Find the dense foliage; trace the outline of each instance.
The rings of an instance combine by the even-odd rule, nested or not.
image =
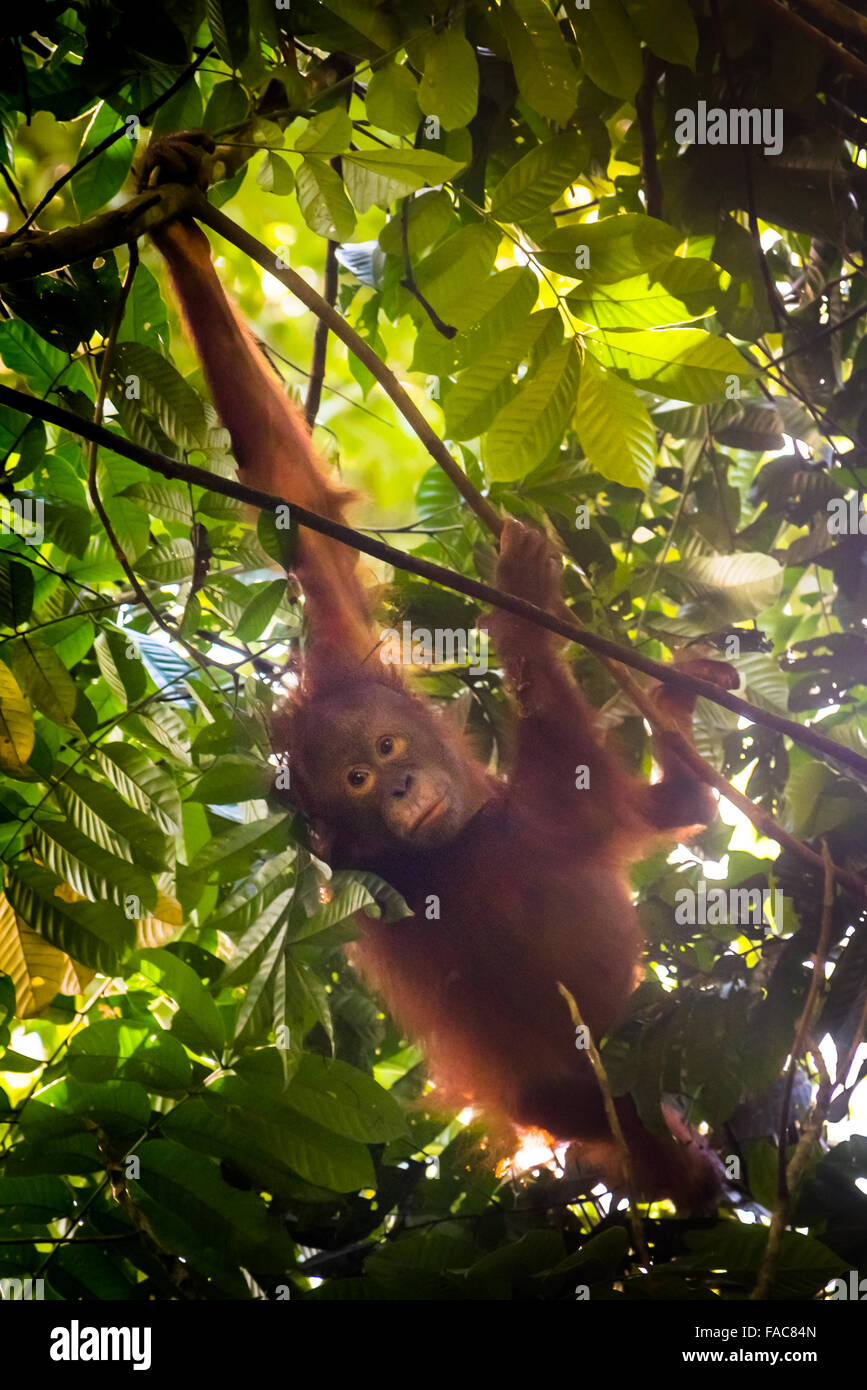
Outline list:
[[[425,1108],[422,1060],[354,980],[342,957],[358,911],[401,913],[395,893],[373,877],[326,876],[299,823],[274,798],[265,719],[300,633],[298,600],[273,573],[274,531],[217,493],[166,481],[103,447],[94,461],[82,438],[0,406],[5,517],[0,540],[0,846],[6,877],[0,923],[0,1278],[43,1276],[48,1298],[570,1298],[581,1284],[595,1297],[745,1297],[754,1283],[776,1190],[780,1080],[806,993],[821,917],[822,875],[727,812],[686,853],[658,853],[634,871],[651,966],[631,1018],[602,1051],[614,1087],[633,1089],[652,1123],[661,1091],[676,1095],[742,1164],[718,1221],[674,1222],[656,1207],[647,1228],[656,1266],[644,1274],[629,1262],[626,1215],[587,1198],[572,1171],[502,1172],[482,1126]],[[745,698],[867,753],[867,523],[857,505],[867,485],[864,238],[866,89],[824,50],[761,6],[698,0],[499,0],[326,0],[188,0],[138,5],[40,0],[4,20],[1,167],[9,231],[38,203],[40,232],[83,222],[133,194],[132,165],[151,132],[197,127],[248,141],[249,161],[210,197],[320,286],[328,238],[337,244],[338,308],[410,388],[471,479],[499,508],[550,526],[565,548],[569,599],[584,624],[661,660],[699,638],[734,662]],[[92,420],[103,376],[107,427],[158,452],[232,477],[233,463],[153,253],[143,248],[109,360],[105,359],[129,258],[123,248],[3,288],[0,351],[7,381]],[[331,338],[318,438],[370,500],[366,517],[412,528],[399,543],[466,575],[491,578],[494,543],[355,358]],[[867,785],[780,735],[702,701],[695,722],[699,750],[789,831],[854,870],[867,868]],[[781,1252],[777,1293],[806,1299],[867,1255],[866,1138],[852,1135],[814,1160]],[[220,245],[221,273],[294,389],[303,391],[316,325],[237,253]],[[867,912],[838,892],[820,1027],[844,1056],[864,1015]],[[678,143],[677,112],[699,104],[782,111],[783,147]],[[428,672],[429,693],[468,704],[471,733],[497,759],[506,706],[496,666]],[[707,877],[718,887],[780,889],[782,909],[755,925],[677,921],[675,894]],[[389,621],[471,629],[474,604],[399,572],[385,599]],[[575,668],[630,763],[650,772],[646,728],[597,663],[576,648]],[[791,1118],[804,1113],[816,1059],[804,1058]],[[844,1121],[852,1092],[840,1092],[830,1118]],[[828,528],[837,498],[848,524]]]

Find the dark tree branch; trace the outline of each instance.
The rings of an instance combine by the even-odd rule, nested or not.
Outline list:
[[[776,327],[781,330],[789,324],[789,318],[770,271],[762,245],[756,205],[752,155],[749,146],[743,145],[741,149],[748,220],[755,253],[770,307]],[[724,74],[727,93],[732,102],[737,101],[737,87],[734,70],[728,53],[718,0],[710,0],[710,9],[717,48]]]
[[[401,211],[401,229],[402,249],[405,275],[400,285],[411,294],[424,310],[436,330],[447,339],[453,339],[457,333],[457,329],[443,321],[419,289],[415,280],[408,244],[408,221],[411,199],[407,196],[402,200]]]
[[[308,428],[313,430],[319,411],[326,367],[327,345],[329,328],[325,319],[319,318],[315,329],[310,375],[305,404],[305,415]],[[337,243],[329,239],[327,243],[324,277],[324,300],[330,307],[334,307],[337,295],[338,281]]]
[[[642,83],[635,98],[636,112],[641,138],[641,164],[648,215],[660,219],[663,215],[663,191],[657,164],[657,143],[653,109],[658,80],[664,65],[649,48],[645,48],[643,56],[644,72]]]
[[[867,65],[792,9],[786,7],[777,0],[757,0],[758,5],[771,15],[781,24],[789,27],[800,34],[812,45],[833,61],[840,70],[859,79],[862,83],[867,82]]]
[[[189,213],[193,203],[193,190],[176,184],[166,185],[131,197],[122,207],[100,215],[80,224],[48,233],[30,233],[16,242],[6,237],[0,245],[0,284],[10,284],[67,266],[86,257],[95,257],[122,245],[126,245],[172,218]]]
[[[842,30],[851,32],[858,36],[862,41],[867,42],[867,18],[838,0],[795,0],[798,5],[813,10],[828,23]]]

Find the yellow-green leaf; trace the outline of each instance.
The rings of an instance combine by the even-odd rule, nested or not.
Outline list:
[[[37,637],[20,637],[4,645],[4,659],[34,706],[49,719],[62,726],[69,725],[76,703],[77,695],[75,683],[54,649]]]
[[[4,663],[0,663],[0,765],[13,773],[23,770],[32,751],[35,738],[35,731],[30,703],[21,690],[12,673]]]
[[[478,102],[478,65],[473,47],[458,29],[449,29],[434,34],[426,44],[423,73],[418,92],[418,104],[424,114],[437,116],[445,130],[453,130],[467,125],[476,113]]]
[[[568,343],[556,349],[545,358],[535,375],[500,412],[484,440],[483,456],[490,478],[499,481],[520,480],[545,457],[558,441],[574,408],[580,379],[580,363],[574,343]]]
[[[653,475],[656,459],[656,430],[646,408],[631,385],[612,374],[603,372],[589,355],[583,364],[574,424],[588,461],[603,477],[626,486],[646,489]]]
[[[545,0],[506,0],[499,12],[520,93],[536,112],[564,126],[575,109],[577,95],[577,72],[557,21]]]

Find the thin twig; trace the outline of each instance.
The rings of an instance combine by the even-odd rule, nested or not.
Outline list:
[[[400,217],[402,248],[404,267],[404,278],[400,283],[416,300],[424,310],[437,332],[449,340],[453,339],[457,333],[457,328],[444,322],[419,289],[414,276],[408,242],[408,221],[411,199],[408,195],[402,200]]]
[[[819,938],[813,959],[813,969],[805,1004],[797,1023],[786,1076],[780,1114],[778,1141],[778,1193],[756,1284],[751,1295],[753,1301],[767,1301],[773,1289],[783,1238],[790,1216],[792,1197],[806,1169],[826,1116],[832,1089],[826,1071],[820,1085],[816,1102],[803,1126],[795,1152],[787,1167],[786,1140],[795,1070],[805,1050],[820,992],[825,983],[824,966],[830,940],[834,899],[834,879],[833,866],[826,843],[823,838],[824,884],[823,911]]]
[[[582,1032],[582,1040],[586,1042],[586,1052],[602,1095],[603,1105],[623,1173],[627,1195],[630,1225],[636,1252],[641,1263],[649,1268],[651,1263],[637,1206],[638,1200],[630,1153],[623,1134],[604,1064],[587,1026],[583,1020],[575,998],[563,984],[558,981],[557,988],[569,1007],[573,1025]]]
[[[0,162],[0,173],[11,195],[23,217],[27,217],[27,210],[22,198],[19,190],[10,172],[5,163]]]
[[[788,1200],[789,1194],[786,1173],[786,1143],[794,1078],[800,1059],[804,1052],[820,991],[825,984],[824,967],[830,938],[834,897],[834,882],[830,867],[831,861],[826,841],[822,839],[822,850],[825,868],[823,906],[820,933],[816,949],[812,957],[812,972],[808,991],[802,1012],[796,1025],[795,1036],[785,1080],[778,1130],[778,1194],[781,1200]]]

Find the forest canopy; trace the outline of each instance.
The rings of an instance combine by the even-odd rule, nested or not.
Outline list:
[[[867,1111],[860,1093],[867,1000],[867,284],[865,277],[867,20],[835,0],[563,0],[291,0],[160,0],[147,6],[38,0],[5,19],[0,40],[0,447],[0,1281],[42,1280],[48,1299],[517,1299],[747,1297],[821,1298],[867,1260]],[[659,848],[632,872],[648,962],[628,1017],[600,1049],[607,1083],[658,1129],[663,1095],[720,1148],[727,1182],[718,1212],[676,1222],[665,1202],[632,1212],[543,1145],[507,1143],[477,1114],[444,1109],[428,1089],[423,1057],[350,970],[343,954],[365,915],[400,920],[407,908],[392,885],[371,873],[326,870],[304,822],[277,794],[268,726],[304,645],[302,596],[282,579],[298,530],[246,505],[231,450],[147,231],[177,212],[165,190],[138,190],[137,173],[150,138],[205,129],[225,156],[205,210],[219,276],[344,482],[363,498],[354,516],[381,589],[385,629],[479,634],[478,584],[493,584],[498,521],[508,515],[546,529],[562,553],[577,678],[629,768],[650,775],[653,740],[628,684],[695,654],[729,662],[740,680],[735,699],[701,697],[692,723],[697,754],[720,795],[720,816],[685,846]],[[495,649],[435,647],[416,659],[418,685],[458,716],[494,772],[507,760],[505,691]],[[600,662],[594,633],[619,659]]]

